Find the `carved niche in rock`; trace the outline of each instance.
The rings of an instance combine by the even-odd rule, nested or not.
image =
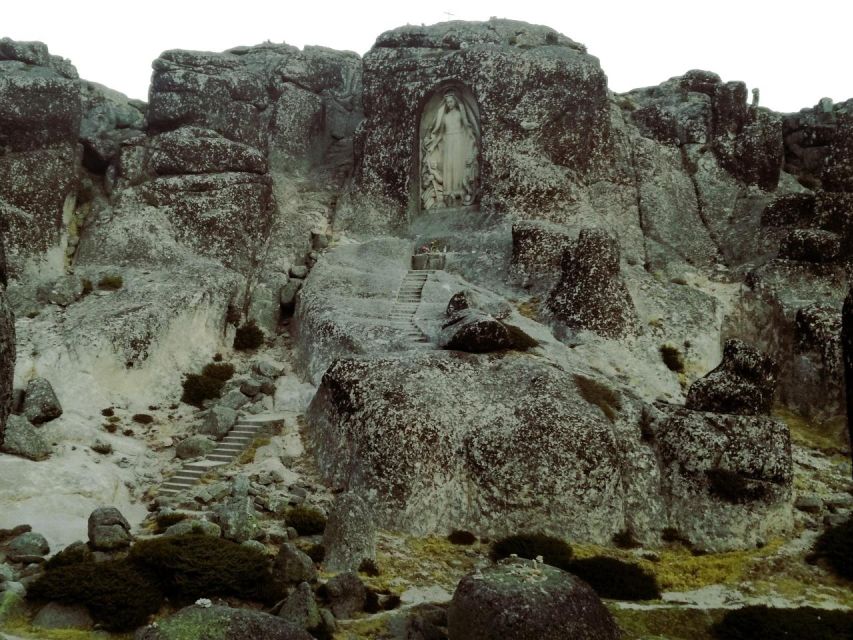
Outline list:
[[[419,132],[420,173],[421,183],[420,196],[422,210],[453,207],[468,206],[476,203],[479,197],[480,122],[478,106],[471,91],[460,85],[455,84],[439,88],[425,103],[422,113]]]

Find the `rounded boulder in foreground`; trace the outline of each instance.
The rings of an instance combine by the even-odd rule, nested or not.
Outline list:
[[[508,559],[479,573],[470,574],[461,580],[454,594],[448,613],[449,640],[556,640],[560,639],[585,640],[618,640],[621,634],[614,620],[592,588],[578,578],[557,568],[523,559]]]

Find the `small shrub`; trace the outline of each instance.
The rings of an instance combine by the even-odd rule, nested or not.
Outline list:
[[[324,561],[325,555],[325,549],[324,545],[320,544],[312,544],[302,549],[311,559],[314,562],[319,564]]]
[[[243,325],[236,330],[233,346],[236,350],[254,350],[261,346],[264,342],[264,335],[262,330],[252,321]]]
[[[728,611],[721,620],[711,627],[712,637],[722,640],[781,640],[785,639],[834,640],[853,637],[853,612],[818,609],[807,607],[788,609],[767,607],[763,606],[750,606]]]
[[[86,606],[95,620],[109,630],[118,631],[131,630],[146,623],[151,615],[159,610],[163,602],[163,593],[148,579],[126,560],[114,560],[96,563],[88,562],[57,567],[49,570],[28,589],[28,598],[41,601],[58,601],[64,604],[81,604]]]
[[[112,415],[108,417],[107,422],[109,422],[115,424],[121,422],[121,418],[118,416]]]
[[[152,423],[154,419],[151,415],[147,414],[135,414],[131,417],[133,421],[139,424],[143,424],[144,425]]]
[[[93,292],[93,282],[89,279],[82,279],[82,296],[86,296]]]
[[[629,563],[613,558],[600,556],[577,560],[573,560],[570,564],[568,571],[585,581],[593,588],[600,597],[621,600],[652,600],[661,598],[660,590],[654,576],[635,564]]]
[[[105,417],[113,417],[114,415],[114,410],[111,406],[110,408],[106,408],[101,411],[101,415]]]
[[[632,531],[629,529],[625,529],[613,535],[613,542],[616,547],[623,549],[632,549],[640,547],[641,545],[635,538]]]
[[[319,510],[308,507],[298,506],[289,510],[286,515],[286,524],[295,528],[300,535],[313,535],[321,533],[325,530],[326,522],[326,518]]]
[[[733,504],[741,504],[761,499],[767,494],[764,487],[748,480],[736,472],[720,468],[707,470],[706,475],[708,479],[710,493],[723,501]]]
[[[523,558],[534,559],[541,555],[545,563],[568,571],[573,551],[571,546],[566,542],[558,538],[542,534],[518,534],[501,539],[494,543],[491,552],[491,558],[495,561],[508,557],[514,554]]]
[[[379,575],[380,573],[379,569],[375,561],[368,558],[362,560],[358,569],[359,572],[374,577]]]
[[[232,596],[272,604],[283,596],[283,587],[274,581],[267,557],[262,553],[227,540],[203,535],[188,534],[137,542],[131,549],[128,559],[154,581],[165,594],[179,603],[190,603],[201,597],[220,596]]]
[[[116,275],[109,275],[102,277],[98,284],[98,288],[105,290],[117,290],[123,288],[123,277]]]
[[[47,561],[44,566],[46,570],[51,570],[60,567],[91,562],[93,559],[93,553],[85,543],[73,543],[59,552]]]
[[[219,397],[223,385],[223,381],[197,374],[187,374],[182,384],[183,388],[183,392],[181,400],[186,403],[201,408],[206,400],[214,399]]]
[[[134,436],[134,431],[131,429],[126,429],[122,432],[124,436],[130,437]]]
[[[212,359],[215,362],[221,362],[223,359],[223,357],[221,353],[215,353]]]
[[[671,543],[678,543],[683,545],[688,548],[692,547],[692,543],[686,538],[676,529],[671,527],[667,527],[662,530],[661,537],[664,542]]]
[[[457,545],[471,545],[477,542],[477,538],[472,532],[461,530],[453,530],[447,537],[448,541]]]
[[[227,381],[233,377],[235,370],[234,366],[229,363],[220,363],[214,362],[206,365],[202,370],[202,375],[224,382]]]
[[[849,580],[853,580],[853,519],[848,519],[846,522],[828,529],[821,534],[814,545],[814,557],[825,559],[829,566],[836,574]]]
[[[660,346],[659,350],[662,360],[669,370],[678,373],[683,373],[685,370],[685,364],[683,355],[677,347],[669,344],[665,344]]]
[[[109,433],[114,433],[116,432],[118,428],[116,424],[107,422],[103,424],[103,428]]]

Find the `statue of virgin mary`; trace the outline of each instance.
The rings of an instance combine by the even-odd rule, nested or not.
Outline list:
[[[446,92],[424,137],[422,148],[422,204],[424,209],[471,205],[475,199],[478,176],[478,148],[479,134],[476,120],[469,108],[453,88]]]

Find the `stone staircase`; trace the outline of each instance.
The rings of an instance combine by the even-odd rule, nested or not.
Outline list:
[[[392,326],[402,329],[408,341],[414,346],[426,346],[430,344],[428,338],[414,322],[415,315],[421,302],[423,288],[433,270],[409,270],[403,280],[391,311],[391,322]]]
[[[229,465],[242,454],[256,438],[269,433],[269,428],[277,423],[284,422],[281,414],[259,414],[252,416],[247,416],[240,418],[232,429],[217,443],[216,447],[201,460],[185,463],[182,468],[162,484],[159,491],[160,495],[173,495],[185,490],[197,484],[202,477],[213,470]]]

